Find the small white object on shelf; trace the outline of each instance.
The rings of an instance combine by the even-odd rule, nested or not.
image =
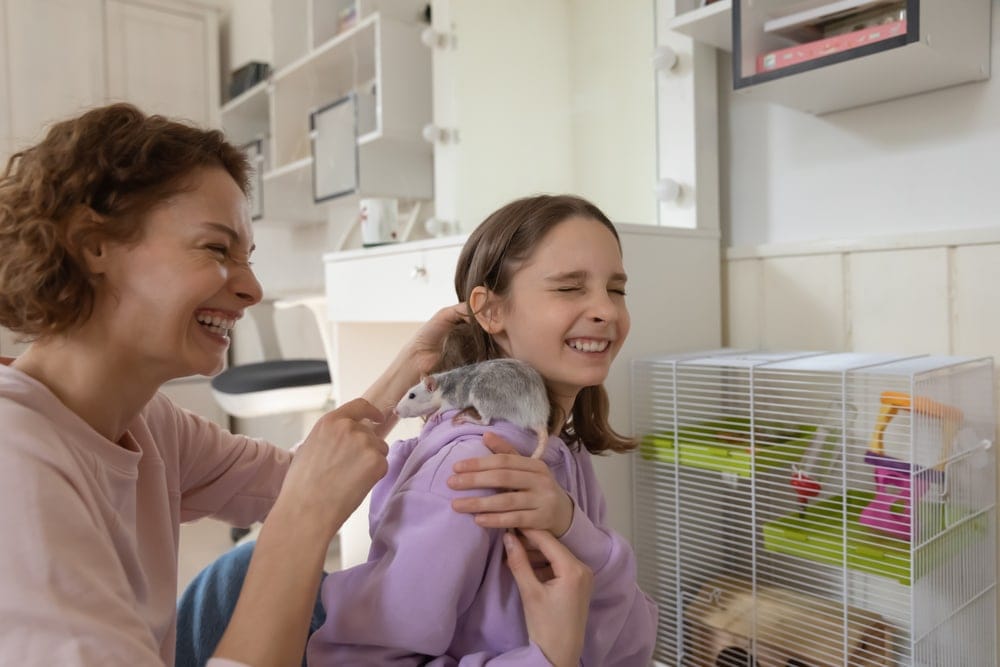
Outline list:
[[[427,27],[421,33],[420,38],[422,43],[429,48],[451,48],[455,46],[455,38],[453,34],[445,32],[436,31],[431,27]]]
[[[678,62],[678,56],[675,50],[667,45],[660,45],[655,48],[651,61],[655,69],[659,71],[666,71],[673,70],[676,66]]]
[[[662,178],[657,183],[654,189],[658,200],[662,202],[675,202],[680,198],[682,190],[681,184],[675,180],[668,178]]]

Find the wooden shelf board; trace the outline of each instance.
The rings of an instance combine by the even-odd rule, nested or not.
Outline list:
[[[312,157],[307,157],[266,172],[263,176],[263,196],[262,200],[264,212],[263,221],[294,225],[326,222],[327,216],[322,205],[313,202],[312,181]]]
[[[269,82],[265,80],[245,91],[225,104],[220,110],[220,123],[229,140],[238,144],[243,144],[268,134],[269,120]]]

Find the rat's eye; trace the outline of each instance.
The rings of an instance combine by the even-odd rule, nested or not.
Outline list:
[[[411,392],[408,396],[409,399],[414,399],[416,396],[415,392]]]

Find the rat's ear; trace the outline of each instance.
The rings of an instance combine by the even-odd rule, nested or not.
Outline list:
[[[486,286],[476,286],[472,291],[468,300],[469,307],[479,324],[487,333],[493,335],[503,332],[503,326],[501,314],[501,305],[498,298]]]
[[[425,375],[422,379],[424,385],[428,392],[433,393],[437,388],[437,382],[435,378],[430,375]]]

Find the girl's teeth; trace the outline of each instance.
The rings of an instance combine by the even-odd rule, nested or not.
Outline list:
[[[608,341],[571,341],[570,346],[574,349],[586,352],[600,352],[605,350],[608,345]]]

